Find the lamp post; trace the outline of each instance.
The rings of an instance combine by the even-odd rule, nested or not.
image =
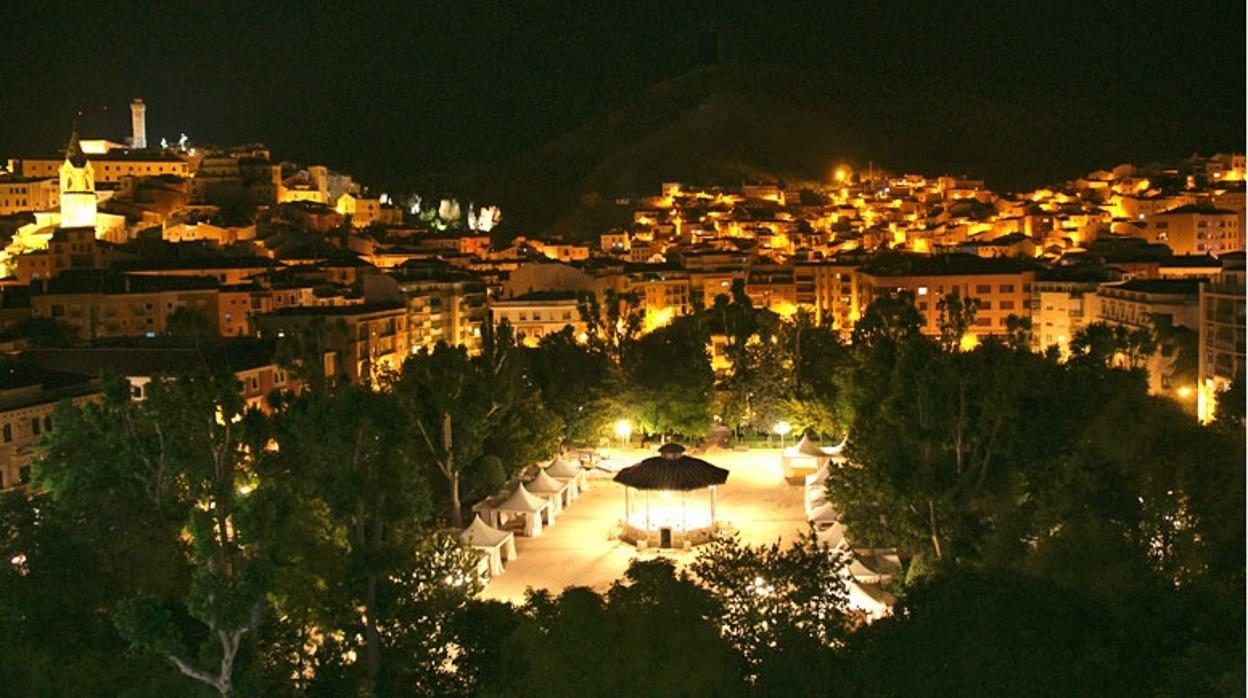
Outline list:
[[[786,421],[782,420],[773,425],[773,431],[780,436],[780,447],[782,451],[784,447],[784,439],[787,434],[791,432],[793,426]]]
[[[627,420],[621,419],[614,424],[614,433],[621,441],[621,452],[623,451],[631,435],[633,427]]]

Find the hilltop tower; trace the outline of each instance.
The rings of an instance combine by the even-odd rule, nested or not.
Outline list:
[[[131,147],[138,149],[142,149],[147,148],[145,120],[145,112],[146,108],[142,99],[136,98],[131,103],[132,129]]]
[[[97,222],[97,203],[94,184],[94,171],[80,144],[76,128],[71,135],[66,151],[66,158],[59,171],[60,179],[60,197],[61,219],[60,227],[67,228],[88,227],[94,229]]]

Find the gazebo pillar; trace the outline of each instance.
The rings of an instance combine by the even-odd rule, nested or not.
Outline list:
[[[687,491],[681,491],[682,513],[682,532],[688,532],[687,521]]]
[[[650,495],[649,490],[646,490],[645,501],[645,528],[648,536],[650,528]]]
[[[710,518],[712,526],[714,526],[717,520],[716,515],[716,495],[717,487],[714,485],[710,485],[710,512],[711,516]]]
[[[631,488],[627,487],[624,487],[625,499],[625,523],[626,527],[630,525],[631,519],[630,492]]]

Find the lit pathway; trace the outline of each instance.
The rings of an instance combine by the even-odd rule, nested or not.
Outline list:
[[[588,586],[600,591],[622,576],[631,559],[639,555],[632,546],[608,537],[623,514],[623,488],[610,481],[611,474],[595,471],[589,488],[537,538],[516,537],[518,559],[507,563],[505,573],[492,580],[482,594],[484,598],[521,602],[528,587],[558,591],[570,586]],[[730,471],[728,481],[718,491],[718,519],[739,528],[743,541],[753,544],[768,543],[780,538],[789,543],[806,529],[801,487],[787,484],[781,477],[778,449],[741,452],[718,451],[695,455]],[[629,465],[653,453],[649,451],[630,451],[624,459]],[[665,551],[667,555],[680,562],[692,558],[692,553]],[[656,552],[647,552],[643,556],[654,557]],[[619,457],[613,448],[612,457]]]

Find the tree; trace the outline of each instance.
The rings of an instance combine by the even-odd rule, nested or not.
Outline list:
[[[452,524],[460,528],[464,526],[461,499],[461,482],[481,457],[489,421],[506,406],[496,394],[499,385],[492,380],[497,372],[501,372],[502,366],[485,367],[481,361],[474,362],[463,347],[452,348],[440,343],[431,351],[425,349],[405,362],[400,380],[396,387],[404,415],[422,445],[421,458],[432,464],[447,485],[449,511]]]
[[[563,331],[543,337],[537,348],[529,351],[529,362],[533,379],[540,392],[546,409],[559,417],[563,421],[566,439],[578,442],[589,442],[604,432],[612,416],[610,394],[616,368],[607,354],[587,343],[580,343],[570,329],[566,327]]]
[[[666,560],[634,561],[622,580],[615,583],[603,598],[589,589],[572,587],[553,599],[545,592],[533,592],[521,611],[522,621],[502,645],[503,666],[497,681],[480,692],[486,696],[598,696],[637,695],[734,696],[743,694],[738,666],[731,648],[720,638],[712,619],[715,609],[714,601]],[[592,671],[583,670],[586,647],[611,660],[597,663]]]
[[[940,344],[947,352],[957,349],[970,329],[975,323],[975,319],[978,309],[978,300],[973,298],[963,299],[956,291],[945,295],[937,302],[938,314],[938,324],[940,331]]]
[[[1245,377],[1241,374],[1225,389],[1220,391],[1216,394],[1214,414],[1215,425],[1233,430],[1243,430],[1245,418]]]
[[[830,550],[816,543],[813,532],[789,548],[778,543],[754,547],[742,544],[737,537],[719,538],[700,550],[690,567],[691,576],[717,601],[722,634],[743,658],[756,690],[765,695],[823,695],[822,679],[818,667],[830,660],[831,648],[843,642],[855,621],[848,609],[848,593],[843,574],[850,557],[840,550]]]
[[[429,494],[418,466],[419,446],[393,393],[343,383],[328,391],[312,392],[291,402],[277,420],[278,451],[271,455],[273,474],[289,487],[323,503],[327,522],[347,544],[341,554],[345,565],[339,572],[343,598],[335,601],[342,608],[363,608],[359,621],[343,622],[351,637],[361,636],[366,691],[375,694],[382,662],[383,628],[387,620],[380,596],[393,578],[407,568],[414,527],[430,516]]]
[[[972,695],[1048,696],[1053,695],[1141,695],[1149,692],[1148,679],[1125,670],[1120,657],[1134,640],[1120,631],[1112,614],[1097,604],[1051,584],[1013,573],[960,570],[931,577],[909,589],[893,615],[862,629],[851,638],[840,685],[851,695],[931,696]]]
[[[220,336],[216,321],[204,312],[193,308],[184,306],[177,309],[166,319],[166,334],[176,337],[211,338]]]
[[[236,489],[251,477],[251,455],[263,449],[264,417],[246,409],[233,374],[221,373],[152,382],[146,401],[131,404],[115,381],[104,406],[76,423],[71,412],[61,411],[65,429],[58,429],[45,445],[36,470],[36,484],[47,489],[53,500],[73,507],[81,498],[112,497],[102,489],[115,474],[107,469],[120,466],[137,479],[156,524],[155,535],[175,543],[185,536],[189,584],[172,593],[164,584],[143,584],[113,609],[113,620],[119,632],[136,648],[151,651],[177,667],[180,672],[226,696],[235,694],[235,668],[244,638],[258,628],[265,608],[271,570],[267,550],[273,543],[255,517],[248,498]],[[177,620],[181,615],[199,622],[208,635],[197,649]],[[106,426],[98,418],[103,411],[114,418]]]
[[[612,289],[606,289],[600,302],[596,294],[587,292],[578,296],[578,308],[581,318],[586,324],[586,337],[590,346],[602,351],[616,363],[620,362],[628,346],[640,335],[645,320],[640,296],[635,292],[620,293]]]
[[[646,432],[652,434],[700,436],[710,428],[714,377],[706,347],[706,337],[695,318],[685,317],[643,336],[625,358],[624,371],[628,381],[628,393],[625,399],[629,412]]]
[[[854,346],[872,347],[883,343],[896,344],[907,338],[917,335],[924,320],[916,308],[914,294],[908,290],[879,296],[867,307],[861,319],[855,324],[853,332],[853,342]]]

